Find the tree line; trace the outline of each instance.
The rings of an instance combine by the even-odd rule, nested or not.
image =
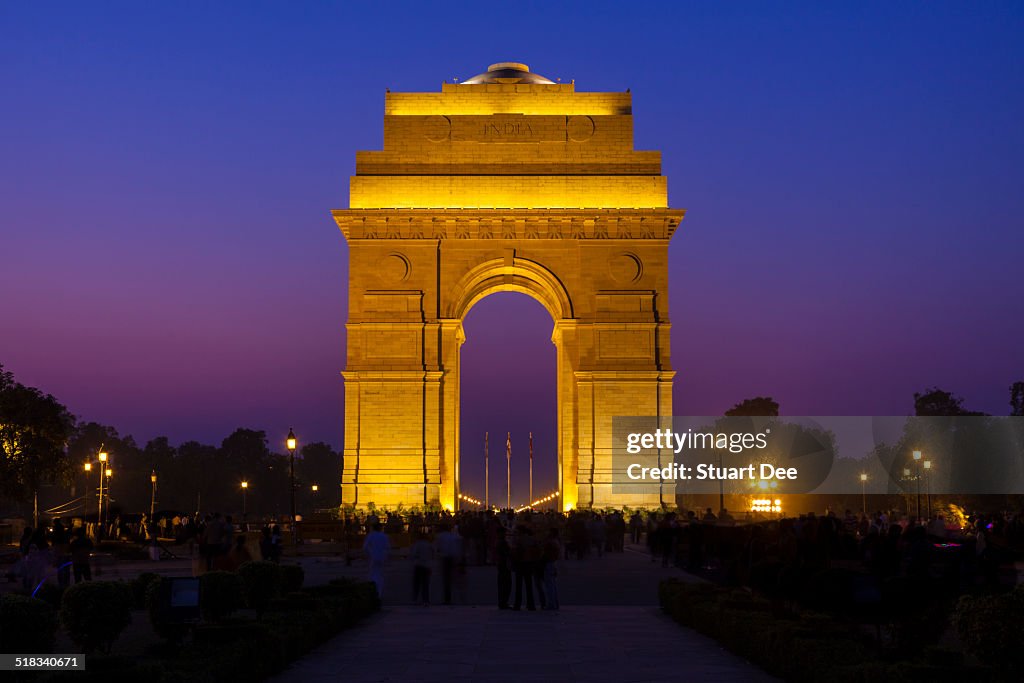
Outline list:
[[[110,508],[111,512],[149,512],[153,489],[151,475],[156,474],[156,509],[189,513],[199,510],[240,514],[243,507],[242,481],[247,481],[244,505],[250,517],[289,513],[289,455],[270,449],[265,431],[238,427],[217,446],[189,440],[174,447],[166,436],[157,437],[140,446],[131,435],[122,436],[116,428],[95,422],[81,422],[53,396],[23,385],[0,366],[0,510],[28,512],[37,493],[47,506],[77,501],[74,514],[96,514],[99,475],[98,453],[108,452]],[[317,508],[337,507],[340,501],[341,455],[325,442],[302,444],[295,455],[296,509],[301,515]],[[92,463],[91,471],[86,472],[85,463]]]
[[[94,422],[80,422],[60,401],[36,388],[24,386],[0,365],[0,510],[20,507],[22,512],[43,489],[49,502],[80,499],[81,511],[94,514],[99,473],[98,466],[86,473],[85,462],[96,463],[101,449],[109,454],[113,474],[110,478],[111,511],[148,512],[152,494],[151,474],[156,473],[156,509],[184,512],[205,511],[241,512],[243,505],[242,481],[248,482],[244,503],[248,513],[255,516],[288,514],[289,508],[289,455],[270,449],[265,431],[239,427],[215,446],[192,440],[173,446],[166,437],[153,438],[140,447],[130,435],[121,436],[114,427]],[[336,507],[340,502],[341,455],[325,442],[305,443],[296,454],[296,507],[301,514],[316,508]],[[964,407],[962,398],[936,387],[914,394],[915,416],[951,416],[984,415]],[[743,400],[724,413],[728,416],[779,416],[779,403],[767,395]],[[1024,416],[1024,380],[1010,386],[1010,416]]]

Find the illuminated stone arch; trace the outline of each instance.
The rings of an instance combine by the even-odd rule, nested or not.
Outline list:
[[[573,84],[553,84],[531,73],[518,82],[506,63],[489,82],[485,73],[468,84],[444,85],[441,93],[387,93],[383,151],[357,153],[356,175],[351,179],[350,208],[332,212],[349,246],[349,296],[345,382],[345,432],[342,501],[354,505],[459,505],[460,357],[464,318],[474,304],[495,291],[517,291],[537,299],[551,315],[556,349],[558,476],[562,507],[659,504],[658,497],[611,495],[611,420],[614,415],[671,416],[667,248],[684,212],[668,208],[658,152],[633,151],[630,93],[576,93]]]
[[[508,258],[493,259],[470,269],[455,286],[449,297],[448,318],[464,319],[469,310],[480,300],[493,293],[503,291],[514,291],[528,295],[543,305],[556,323],[560,320],[573,318],[572,302],[564,285],[553,272],[540,263],[521,258],[515,259],[514,251],[510,251]]]

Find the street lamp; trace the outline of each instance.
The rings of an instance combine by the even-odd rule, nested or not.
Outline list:
[[[110,466],[105,466],[106,488],[106,500],[104,516],[105,520],[109,521],[109,510],[111,481],[113,470]]]
[[[100,467],[99,478],[98,503],[98,508],[97,523],[102,532],[104,525],[104,487],[106,463],[108,459],[108,453],[102,451],[102,447],[98,454],[98,458]]]
[[[317,509],[318,497],[318,492],[319,488],[318,484],[311,484],[311,488],[313,499],[313,509],[314,513]]]
[[[930,460],[925,460],[923,463],[925,474],[926,496],[927,504],[927,516],[930,521],[931,513],[930,488],[930,478],[929,476],[932,464]]]
[[[157,475],[154,468],[151,474],[151,497],[150,520],[151,522],[155,521],[153,519],[155,512],[156,495],[157,479]]]
[[[868,479],[868,475],[865,473],[860,473],[860,479],[862,486],[862,514],[866,516],[866,483]]]
[[[906,511],[908,520],[910,515],[910,494],[906,486],[900,488],[902,488],[904,492],[904,502],[906,507]],[[911,480],[911,472],[910,468],[903,468],[903,481],[906,482]]]
[[[292,536],[292,544],[294,548],[297,540],[296,531],[295,486],[294,466],[295,454],[297,443],[297,439],[291,427],[286,438],[286,446],[289,452],[290,458],[290,468],[289,472],[290,486],[290,505]]]
[[[913,450],[912,455],[917,469],[916,480],[916,493],[917,499],[916,514],[919,523],[921,516],[920,514],[921,510],[921,492],[920,487],[922,451],[918,450]]]
[[[240,484],[242,492],[243,511],[243,522],[245,522],[247,515],[247,502],[246,497],[248,486],[248,481],[244,480]]]

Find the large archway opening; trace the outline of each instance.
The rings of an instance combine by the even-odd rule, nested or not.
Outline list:
[[[511,501],[514,508],[530,503],[529,433],[533,432],[533,501],[546,496],[558,489],[557,349],[551,340],[554,323],[546,308],[529,295],[513,291],[502,291],[488,294],[474,303],[463,319],[465,339],[461,349],[460,368],[460,432],[459,477],[461,494],[484,502],[488,489],[485,485],[484,433],[489,434],[489,498],[492,505],[504,507],[508,499],[506,475],[506,435],[511,432]],[[558,506],[553,499],[547,506]],[[472,507],[463,500],[463,507]]]

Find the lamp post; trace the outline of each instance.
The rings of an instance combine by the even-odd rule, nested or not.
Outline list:
[[[315,512],[317,508],[318,496],[318,491],[319,489],[318,484],[311,484],[311,489],[313,500],[313,511]]]
[[[243,522],[247,521],[246,520],[247,514],[247,501],[246,497],[248,486],[248,481],[242,480],[240,486],[241,486],[243,507],[242,514],[243,512]]]
[[[920,488],[922,452],[919,450],[914,450],[912,456],[917,469],[916,480],[916,495],[917,499],[916,510],[916,514],[919,523],[921,516],[920,514],[921,510],[921,492]]]
[[[105,519],[109,522],[109,509],[110,497],[111,481],[113,470],[110,466],[105,466],[106,490],[106,502],[104,514]]]
[[[297,445],[297,439],[291,427],[286,438],[286,446],[289,452],[290,460],[289,478],[290,482],[290,509],[292,537],[292,543],[293,547],[297,545],[297,539],[295,497],[295,482],[294,469],[295,453]]]
[[[102,535],[104,524],[104,492],[105,470],[108,458],[108,454],[102,450],[102,445],[101,450],[98,454],[99,468],[98,506],[97,523]]]
[[[154,469],[151,473],[151,497],[150,516],[150,520],[152,523],[155,512],[157,479],[157,474]]]
[[[904,502],[906,507],[907,517],[909,521],[910,505],[910,494],[905,487],[903,487],[904,493]],[[904,468],[903,473],[903,481],[906,482],[911,480],[911,472],[910,468]]]
[[[929,477],[932,464],[930,460],[924,460],[923,465],[925,476],[927,511],[927,517],[930,521],[931,513],[930,488],[930,477]]]
[[[860,473],[860,479],[862,486],[862,514],[866,516],[866,483],[868,479],[868,475],[865,473]]]

